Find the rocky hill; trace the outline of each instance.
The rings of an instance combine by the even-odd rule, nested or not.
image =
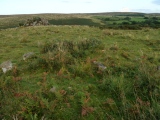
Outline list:
[[[48,20],[47,20],[43,18],[37,17],[35,17],[31,19],[26,19],[28,20],[24,23],[19,23],[19,26],[34,26],[45,25],[49,25],[49,24]]]

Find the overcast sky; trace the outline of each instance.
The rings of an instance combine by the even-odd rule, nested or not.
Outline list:
[[[160,13],[160,0],[0,0],[0,15],[15,14],[25,14],[44,13],[88,13],[107,12],[134,12],[153,13]]]

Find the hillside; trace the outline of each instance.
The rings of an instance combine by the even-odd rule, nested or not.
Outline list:
[[[34,26],[10,28],[19,23],[20,22],[38,15],[21,15],[0,17],[1,24],[0,37],[0,63],[2,68],[5,61],[10,61],[13,65],[12,69],[4,73],[2,69],[0,72],[0,119],[32,119],[36,120],[43,119],[59,119],[63,120],[78,119],[110,119],[132,119],[130,120],[147,119],[156,120],[160,119],[160,39],[159,41],[160,35],[159,28],[155,29],[148,27],[137,30],[110,29],[106,28],[101,29],[95,25],[103,25],[102,21],[94,16],[85,14],[83,15],[76,15],[42,14],[37,16],[55,21],[52,23],[59,22],[55,19],[64,19],[71,18],[84,20],[92,19],[88,22],[93,24],[91,25],[86,24],[70,25],[67,20],[68,25],[56,25],[52,24],[47,26]],[[25,57],[28,55],[33,53],[33,57]]]

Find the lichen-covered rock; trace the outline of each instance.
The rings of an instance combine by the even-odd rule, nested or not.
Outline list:
[[[3,72],[5,73],[13,68],[12,62],[8,60],[9,61],[6,61],[2,63],[1,63],[0,67],[1,67]]]

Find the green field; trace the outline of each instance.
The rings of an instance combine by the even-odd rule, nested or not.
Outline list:
[[[148,27],[142,27],[141,30],[111,29],[106,28],[100,29],[100,26],[105,24],[95,15],[48,15],[39,15],[39,17],[47,18],[51,23],[49,26],[42,26],[18,27],[18,23],[24,21],[28,18],[36,17],[37,15],[0,17],[0,64],[10,59],[13,64],[13,68],[4,74],[2,70],[0,70],[0,119],[8,120],[12,119],[19,120],[51,120],[55,119],[62,120],[73,120],[77,119],[88,120],[141,120],[156,120],[160,119],[160,35],[160,28],[155,29]],[[23,55],[29,52],[34,52],[34,57],[23,61]],[[104,65],[107,68],[103,70],[94,62],[96,61]],[[101,18],[109,17],[110,14],[101,16]],[[137,20],[141,20],[141,18],[133,18]],[[117,17],[126,18],[123,16],[119,16]],[[14,26],[17,28],[10,28]]]

